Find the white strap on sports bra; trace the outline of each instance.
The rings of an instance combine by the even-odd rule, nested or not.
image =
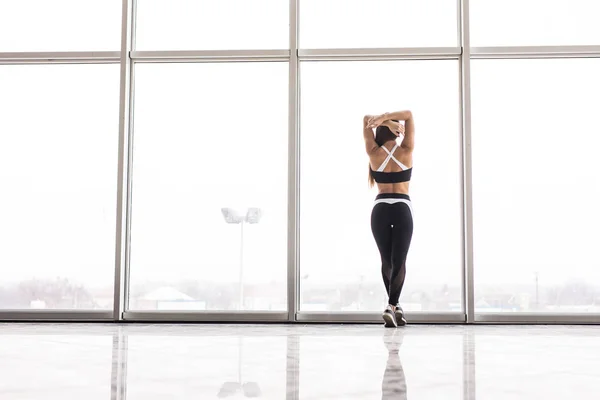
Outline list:
[[[395,145],[390,152],[385,146],[381,146],[388,154],[388,156],[377,170],[377,172],[383,172],[383,171],[388,164],[391,158],[392,159],[393,159],[402,170],[405,170],[410,169],[402,163],[393,156],[394,151],[398,148],[398,144]]]

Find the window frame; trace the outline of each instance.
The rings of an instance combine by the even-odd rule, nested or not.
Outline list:
[[[303,49],[298,47],[299,27],[299,0],[290,0],[289,25],[289,48],[284,50],[166,51],[135,51],[135,0],[122,0],[121,33],[121,46],[119,52],[36,52],[0,53],[0,64],[99,63],[120,63],[119,134],[115,233],[116,232],[115,251],[114,310],[110,312],[65,312],[14,310],[0,310],[0,320],[54,321],[58,320],[81,321],[192,321],[237,322],[242,321],[265,322],[351,322],[380,323],[379,315],[371,313],[298,313],[299,301],[299,211],[300,207],[299,146],[300,129],[299,110],[299,61],[335,60],[340,61],[352,60],[458,59],[460,63],[460,91],[461,129],[462,211],[463,265],[462,312],[454,314],[407,313],[409,322],[446,323],[600,323],[600,314],[522,314],[516,315],[474,314],[473,222],[471,128],[470,59],[493,58],[537,58],[600,57],[600,46],[470,47],[469,0],[458,0],[459,46],[446,48],[388,49]],[[134,116],[132,106],[135,96],[133,64],[137,62],[210,62],[263,61],[284,60],[289,62],[288,197],[287,258],[287,312],[267,313],[246,312],[242,315],[234,313],[136,312],[130,312],[126,303],[128,296],[131,210],[131,188]]]

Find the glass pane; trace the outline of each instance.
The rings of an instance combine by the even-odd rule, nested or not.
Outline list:
[[[182,336],[178,331],[171,329],[171,334],[163,336],[149,336],[130,335],[128,341],[127,400],[143,400],[160,398],[203,399],[229,398],[234,399],[252,398],[271,399],[286,399],[286,372],[287,340],[284,335],[277,336],[256,335],[256,327],[253,334],[241,336],[225,336],[222,330],[212,330],[212,332],[220,332],[222,336],[207,336],[200,331],[194,331],[194,336]]]
[[[349,331],[345,327],[343,332],[324,334],[315,329],[308,335],[300,337],[300,399],[438,399],[463,400],[463,335],[451,333],[448,329],[437,332],[433,330],[427,331],[419,329],[415,331],[369,329],[362,332]]]
[[[600,45],[600,25],[598,21],[600,14],[600,2],[595,0],[470,0],[470,14],[471,46],[522,46],[545,45]]]
[[[286,310],[286,284],[288,81],[288,63],[203,63],[199,64],[142,64],[136,66],[135,126],[131,275],[131,308],[149,310],[175,309],[180,310]]]
[[[2,377],[0,384],[0,391],[5,399],[23,400],[40,399],[73,399],[106,400],[111,398],[111,375],[113,339],[111,335],[92,335],[79,332],[75,334],[44,334],[32,333],[40,329],[40,326],[21,325],[16,328],[14,323],[11,329],[6,325],[0,329],[0,357],[3,361],[0,365],[0,373]],[[72,325],[68,331],[73,332]]]
[[[472,62],[473,191],[474,205],[474,244],[476,311],[481,312],[498,311],[587,312],[600,312],[598,304],[600,273],[597,245],[600,240],[600,186],[598,149],[600,145],[600,129],[597,123],[597,113],[600,108],[600,59],[563,59],[559,60],[476,60]]]
[[[458,7],[456,0],[424,0],[420,1],[404,0],[380,0],[376,1],[354,0],[301,0],[300,5],[300,47],[305,48],[364,48],[454,46],[458,45]]]
[[[401,300],[406,311],[461,311],[461,275],[460,134],[459,128],[458,61],[319,62],[306,62],[301,65],[302,87],[301,136],[301,309],[307,311],[381,311],[387,302],[381,275],[380,257],[370,227],[371,210],[377,191],[367,186],[368,161],[362,134],[362,119],[364,115],[406,109],[414,111],[417,129],[411,196],[414,214],[414,233],[408,257],[406,283]]]
[[[136,39],[136,50],[217,50],[240,49],[289,49],[289,2],[279,0],[137,0]]]
[[[51,51],[120,51],[122,1],[117,0],[0,0],[0,52]]]
[[[0,199],[0,267],[3,285],[0,289],[0,309],[111,309],[113,301],[119,89],[119,65],[28,65],[0,66],[0,108],[3,112],[0,121],[0,186],[4,192]]]

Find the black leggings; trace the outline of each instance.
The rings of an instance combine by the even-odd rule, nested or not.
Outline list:
[[[409,195],[393,193],[391,194],[380,194],[376,197],[376,201],[371,214],[371,228],[381,256],[383,281],[389,297],[389,305],[397,305],[404,283],[406,272],[406,260],[413,232],[413,222]]]

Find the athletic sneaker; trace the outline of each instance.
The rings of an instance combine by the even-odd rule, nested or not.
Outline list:
[[[396,305],[395,316],[397,323],[397,325],[402,326],[406,325],[407,323],[406,319],[405,319],[403,310],[401,306],[400,305]]]
[[[382,315],[383,319],[385,323],[385,327],[390,328],[394,328],[398,326],[395,314],[391,305],[388,305],[384,311]]]

